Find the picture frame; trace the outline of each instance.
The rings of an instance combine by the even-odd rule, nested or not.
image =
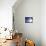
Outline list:
[[[33,23],[33,17],[25,17],[25,23]]]

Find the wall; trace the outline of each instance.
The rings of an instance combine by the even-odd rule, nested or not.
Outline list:
[[[0,0],[0,27],[6,27],[10,29],[12,29],[12,8],[13,4],[17,1],[15,0]]]
[[[15,15],[16,15],[15,18],[16,21],[15,21],[16,23],[15,24],[16,25],[16,29],[19,30],[20,32],[23,32],[25,38],[25,36],[29,36],[30,35],[32,40],[34,38],[34,40],[37,42],[38,41],[38,37],[37,38],[35,32],[40,32],[40,29],[38,29],[38,26],[40,28],[40,27],[38,23],[39,21],[36,20],[39,20],[38,18],[40,18],[40,16],[38,16],[40,13],[39,12],[40,10],[38,11],[39,8],[38,8],[38,6],[40,7],[40,4],[39,3],[40,0],[32,0],[32,1],[30,0],[31,2],[30,3],[28,2],[28,5],[27,2],[26,3],[24,3],[21,5],[22,8],[17,7],[20,9],[20,13],[18,13],[19,16],[17,16],[17,13],[15,12]],[[0,0],[0,26],[7,27],[10,29],[12,28],[12,7],[16,1],[16,0]],[[46,35],[46,0],[41,0],[42,2],[41,2],[42,6],[41,6],[42,7],[41,10],[42,10],[42,14],[41,14],[42,16],[41,16],[41,26],[42,28],[41,28],[42,30],[41,30],[41,37],[42,39],[41,40],[42,41],[42,46],[46,46],[46,36],[45,35]],[[24,18],[25,16],[33,16],[34,20],[33,20],[34,21],[33,24],[25,24],[25,21],[24,22],[25,18]],[[39,13],[39,14],[35,14],[35,13]],[[17,9],[14,10],[18,11]],[[36,24],[36,21],[37,21],[37,24]],[[39,39],[40,39],[40,36],[39,36]],[[28,9],[29,6],[30,8]],[[32,10],[30,8],[32,8]],[[35,11],[34,13],[33,11]],[[35,15],[37,15],[36,17]],[[37,25],[37,26],[34,26]],[[39,30],[39,31],[36,30]],[[35,3],[37,3],[35,4]],[[30,5],[31,4],[31,6]],[[37,5],[39,5],[37,6]],[[31,7],[31,6],[33,6]],[[28,11],[28,10],[30,10]],[[21,11],[23,11],[21,12]],[[30,13],[30,12],[32,12]],[[21,15],[23,15],[21,16]],[[32,26],[32,25],[34,25]],[[36,28],[37,27],[37,29]],[[32,28],[34,28],[32,29]],[[26,33],[28,33],[26,34]],[[27,35],[27,34],[29,34]],[[25,2],[25,1],[24,1]],[[32,4],[31,3],[32,3]],[[22,6],[23,5],[23,6]],[[36,6],[36,7],[35,6]],[[36,8],[37,7],[37,8]],[[37,9],[37,10],[36,9]],[[36,11],[35,10],[36,10]],[[37,12],[36,11],[37,11]],[[26,12],[26,13],[25,12]],[[31,29],[30,28],[31,28]],[[34,31],[33,30],[34,30]],[[33,32],[34,32],[34,33]],[[30,38],[30,37],[29,38]]]
[[[17,5],[14,5],[13,9],[14,7],[13,12],[14,10],[14,15],[15,23],[14,21],[15,24],[15,28],[19,31],[17,32],[22,32],[24,37],[30,39],[34,40],[36,44],[36,46],[41,46],[41,0],[23,0],[16,8],[15,6]],[[33,23],[25,23],[25,17],[28,16],[33,17]]]
[[[41,3],[41,37],[42,39],[41,38],[42,44],[42,46],[46,46],[46,0],[42,0]]]

